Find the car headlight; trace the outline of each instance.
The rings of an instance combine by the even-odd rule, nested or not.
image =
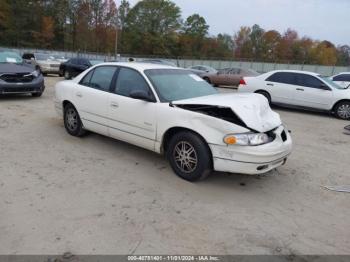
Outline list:
[[[39,76],[40,74],[41,73],[37,70],[36,70],[31,73],[35,78]]]
[[[263,133],[246,133],[244,134],[236,134],[228,135],[224,137],[224,141],[227,145],[231,145],[250,146],[255,146],[265,144],[271,142],[272,138],[270,138],[267,134]]]

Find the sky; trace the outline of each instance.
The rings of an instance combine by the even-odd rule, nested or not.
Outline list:
[[[266,30],[270,30],[274,29],[282,33],[289,28],[296,30],[300,36],[308,36],[315,40],[328,40],[337,45],[350,44],[350,0],[171,0],[181,8],[182,14],[184,19],[193,14],[197,13],[204,17],[210,27],[209,32],[212,36],[221,33],[226,33],[232,35],[239,30],[240,26],[250,26],[257,24]],[[138,2],[138,0],[129,0],[132,6]],[[117,0],[117,4],[121,1]]]

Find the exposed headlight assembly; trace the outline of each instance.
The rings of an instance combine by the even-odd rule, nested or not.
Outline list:
[[[231,145],[250,146],[256,146],[268,143],[272,141],[272,137],[271,139],[267,134],[263,133],[245,133],[243,134],[236,134],[228,135],[224,137],[224,141],[227,145]]]
[[[36,79],[40,74],[41,73],[37,70],[36,70],[31,73]]]

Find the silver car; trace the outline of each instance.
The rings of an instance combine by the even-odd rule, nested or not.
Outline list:
[[[49,54],[39,53],[24,53],[22,57],[27,63],[34,65],[37,69],[41,71],[43,75],[52,74],[56,74],[60,76],[61,76],[60,73],[59,69],[61,62],[56,59],[55,58],[55,57]]]

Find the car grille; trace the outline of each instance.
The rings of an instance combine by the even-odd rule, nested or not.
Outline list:
[[[19,93],[34,92],[35,90],[35,88],[29,87],[12,87],[10,88],[3,88],[2,91],[4,93]]]
[[[16,73],[12,74],[4,74],[0,75],[0,79],[6,82],[11,83],[25,83],[32,82],[34,78],[34,76],[30,74],[26,73]]]

